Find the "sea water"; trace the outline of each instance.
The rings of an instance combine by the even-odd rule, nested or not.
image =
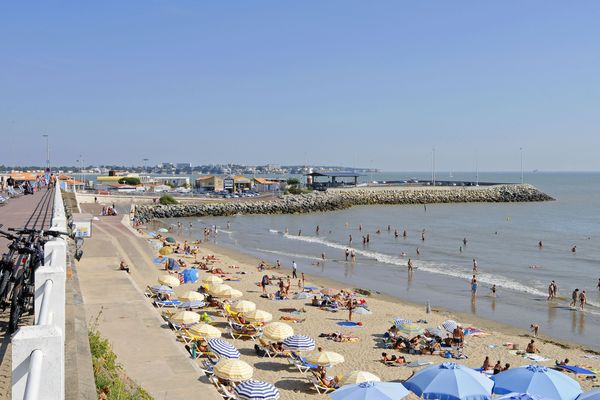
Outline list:
[[[432,305],[456,311],[472,313],[482,317],[524,328],[533,323],[540,324],[542,333],[561,339],[567,339],[600,349],[600,293],[597,286],[600,275],[600,173],[531,173],[525,175],[525,180],[554,197],[557,201],[534,203],[492,203],[364,206],[331,212],[296,215],[250,215],[246,216],[181,219],[185,228],[193,224],[192,230],[184,228],[193,237],[200,238],[205,227],[215,225],[220,228],[215,243],[233,248],[273,263],[278,259],[287,267],[296,260],[299,272],[335,279],[349,286],[366,288],[423,304],[430,300]],[[583,313],[568,306],[574,288],[587,291],[588,303]],[[480,174],[480,181],[505,182],[519,182],[520,174]],[[375,174],[372,179],[380,181],[412,178],[425,179],[427,174]],[[470,282],[473,272],[473,259],[477,260],[479,285],[476,295],[472,296]],[[557,281],[559,298],[555,301],[546,301],[548,284],[552,280]],[[354,263],[345,260],[345,249],[354,249],[357,257]],[[474,179],[473,175],[454,173],[453,179]],[[407,263],[410,257],[416,270],[408,274]],[[363,245],[362,237],[370,234],[369,245]],[[496,297],[492,296],[491,285],[496,285]],[[349,235],[353,236],[353,244],[349,245]],[[398,230],[399,237],[395,237],[394,230]],[[408,237],[402,236],[405,229]]]

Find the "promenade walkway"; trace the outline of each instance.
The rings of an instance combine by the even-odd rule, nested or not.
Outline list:
[[[157,311],[142,293],[146,285],[155,284],[159,273],[156,267],[151,261],[147,243],[121,223],[122,217],[102,217],[93,223],[93,237],[85,240],[84,256],[78,266],[78,277],[87,317],[91,325],[96,324],[103,337],[110,340],[114,351],[128,376],[157,399],[221,399],[212,385],[208,384],[196,361],[191,359],[181,343],[177,342],[174,335],[167,327]],[[101,206],[93,204],[82,205],[82,211],[98,215]],[[131,268],[131,274],[119,270],[119,263],[122,258]]]
[[[4,206],[0,206],[0,224],[4,225],[2,229],[6,230],[9,227],[23,227],[28,220],[47,191],[43,189],[33,195],[21,196],[17,198],[10,199]],[[7,333],[7,329],[10,309],[0,312],[0,334],[2,339],[0,343],[0,400],[11,399],[12,375],[12,364],[11,337]],[[49,227],[51,214],[46,218],[38,220],[37,227]],[[4,238],[0,238],[0,252],[4,252],[7,248],[9,241]],[[29,316],[25,316],[23,323],[30,323],[33,318]]]

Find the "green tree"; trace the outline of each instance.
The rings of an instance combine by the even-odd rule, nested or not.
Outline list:
[[[178,204],[178,202],[173,196],[169,195],[164,195],[160,197],[159,202],[160,204],[165,205]]]
[[[118,180],[118,183],[123,184],[134,185],[134,186],[142,184],[139,178],[135,177],[123,177]]]

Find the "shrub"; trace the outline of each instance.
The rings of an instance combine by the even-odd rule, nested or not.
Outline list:
[[[169,195],[164,195],[160,197],[159,202],[160,204],[165,205],[178,204],[178,202],[173,196]]]
[[[123,177],[118,180],[118,183],[121,184],[133,185],[133,186],[142,184],[141,183],[140,178],[134,177]]]
[[[290,178],[286,180],[287,185],[293,186],[296,186],[300,184],[300,181],[296,178]]]

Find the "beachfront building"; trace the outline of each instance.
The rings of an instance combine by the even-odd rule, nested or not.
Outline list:
[[[195,184],[196,188],[201,192],[219,192],[224,190],[223,178],[219,176],[212,175],[210,176],[201,176],[196,179]]]
[[[240,175],[232,176],[233,180],[233,191],[236,192],[243,192],[248,191],[252,189],[252,183],[253,181],[249,178]]]
[[[266,178],[254,178],[254,190],[261,193],[275,192],[281,189],[280,183]]]
[[[166,185],[177,188],[178,187],[190,187],[190,181],[189,177],[185,176],[158,176],[156,177],[151,177],[149,183],[160,184]]]
[[[358,177],[363,175],[350,171],[338,171],[336,172],[310,172],[306,174],[306,185],[313,189],[320,190],[332,187],[353,186],[357,186],[358,182]],[[317,178],[326,178],[326,181],[317,182]]]

